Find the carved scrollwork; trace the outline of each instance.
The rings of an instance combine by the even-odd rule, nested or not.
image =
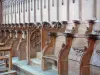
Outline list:
[[[35,29],[37,30],[33,32],[31,38],[30,39],[31,47],[31,51],[34,50],[38,51],[42,50],[37,48],[41,48],[41,34],[39,29]]]
[[[47,28],[51,28],[51,27],[50,23],[46,22],[44,22],[42,23],[43,27]]]
[[[41,23],[37,22],[36,25],[37,29],[40,29],[42,27]]]
[[[59,22],[52,22],[53,28],[57,28],[58,29],[62,27],[62,24]]]

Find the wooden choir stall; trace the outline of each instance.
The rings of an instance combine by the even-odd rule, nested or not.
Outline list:
[[[0,75],[100,75],[100,45],[100,9],[99,11],[100,5],[100,0],[0,0]]]

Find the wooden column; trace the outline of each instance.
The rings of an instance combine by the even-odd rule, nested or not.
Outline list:
[[[3,18],[2,11],[3,9],[2,4],[2,0],[0,0],[0,16],[1,16],[0,20],[0,24],[2,24]]]
[[[12,67],[12,47],[10,50],[9,61],[9,68],[11,71]]]
[[[28,28],[27,33],[27,46],[26,51],[27,55],[26,58],[27,56],[27,61],[29,65],[30,63],[30,30]]]

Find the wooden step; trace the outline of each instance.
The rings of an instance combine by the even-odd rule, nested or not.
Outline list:
[[[4,63],[0,63],[0,66],[4,66],[6,64]]]
[[[18,70],[18,75],[58,75],[57,71],[51,69],[51,70],[44,71],[40,68],[42,67],[35,66],[27,65],[27,61],[26,60],[22,60],[20,61],[16,59],[13,59],[18,61],[14,62],[14,64],[13,64],[16,68],[17,72]],[[40,64],[38,62],[35,63]],[[34,58],[33,58],[34,60],[36,59]],[[39,61],[38,59],[37,61]]]
[[[31,58],[31,65],[34,66],[35,65],[40,67],[41,65],[41,59],[37,58],[33,58],[32,60]]]
[[[17,72],[14,70],[10,70],[12,71],[5,72],[0,74],[1,75],[5,75],[12,74],[17,75]]]
[[[6,72],[9,70],[9,69],[3,66],[0,66],[0,73]],[[0,75],[1,75],[2,74],[0,74]]]
[[[0,56],[0,60],[4,60],[9,58],[6,56]]]
[[[45,58],[50,59],[56,61],[57,61],[58,58],[54,55],[50,55],[46,56],[42,56]]]
[[[40,59],[42,58],[42,52],[37,52],[37,56],[36,57]]]

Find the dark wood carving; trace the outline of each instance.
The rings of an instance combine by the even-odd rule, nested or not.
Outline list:
[[[35,30],[32,34],[30,40],[31,45],[30,43],[31,47],[30,45],[31,48],[30,51],[31,49],[30,53],[31,51],[30,56],[32,58],[36,57],[36,52],[41,52],[41,36],[40,29],[35,29]]]
[[[18,36],[14,38],[13,44],[12,47],[13,53],[13,57],[18,57],[18,51],[19,53],[18,48],[18,46],[20,42],[21,36],[22,38],[22,33],[18,31],[18,32],[15,33],[15,37],[16,35]]]

